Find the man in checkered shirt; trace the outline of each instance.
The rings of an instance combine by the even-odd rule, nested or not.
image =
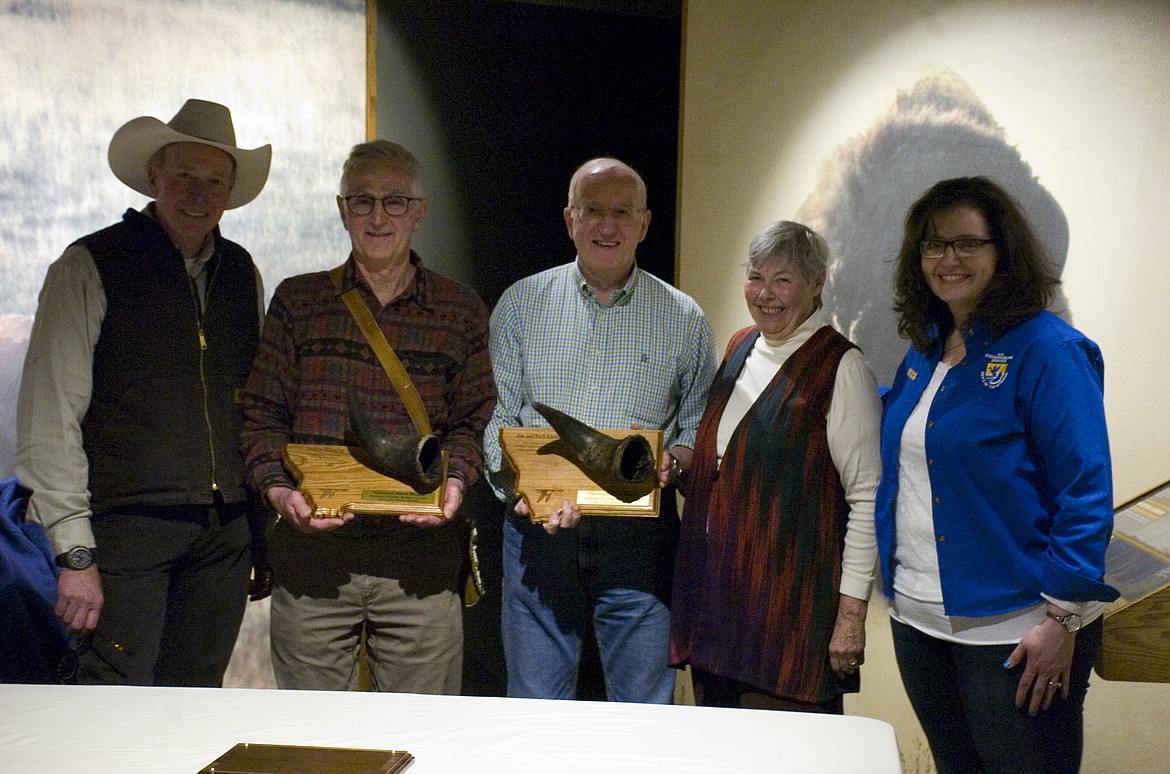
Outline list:
[[[665,490],[657,518],[603,516],[582,519],[579,509],[566,501],[552,511],[546,524],[533,524],[524,501],[515,502],[504,525],[503,639],[508,671],[508,696],[539,698],[575,698],[582,637],[591,621],[599,644],[608,697],[612,701],[671,703],[675,675],[668,665],[669,595],[678,527],[674,480],[689,467],[695,435],[717,362],[711,328],[695,300],[637,267],[634,254],[651,223],[645,184],[636,171],[616,159],[600,158],[586,162],[572,177],[564,216],[578,259],[518,281],[503,294],[490,319],[490,350],[500,399],[485,433],[486,465],[499,498],[511,503],[512,495],[500,481],[500,430],[505,427],[547,425],[532,406],[534,400],[556,408],[595,428],[663,429],[665,448],[658,477]]]

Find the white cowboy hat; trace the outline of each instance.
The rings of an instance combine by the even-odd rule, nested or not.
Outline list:
[[[134,190],[151,197],[147,165],[152,156],[164,146],[178,142],[193,142],[217,148],[231,155],[235,161],[235,182],[225,208],[232,209],[248,203],[258,195],[266,183],[271,159],[271,144],[251,150],[237,148],[230,110],[221,104],[190,98],[169,123],[164,123],[157,118],[146,116],[135,118],[118,129],[111,141],[108,153],[109,165],[118,179]]]

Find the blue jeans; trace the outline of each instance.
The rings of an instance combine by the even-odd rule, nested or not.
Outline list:
[[[927,737],[939,774],[1074,774],[1079,770],[1083,747],[1083,706],[1091,669],[1101,645],[1102,623],[1100,618],[1077,633],[1067,700],[1058,694],[1050,706],[1033,717],[1015,706],[1015,695],[1024,667],[1022,663],[1010,670],[1002,666],[1016,645],[963,645],[936,639],[898,621],[891,621],[896,657],[906,691]]]
[[[508,693],[510,697],[576,699],[577,677],[585,626],[592,620],[600,652],[609,701],[670,704],[673,698],[674,670],[668,666],[669,610],[660,597],[649,591],[618,586],[600,579],[593,565],[605,559],[594,552],[587,525],[548,536],[541,527],[510,518],[504,524],[502,626],[503,643],[508,670]]]

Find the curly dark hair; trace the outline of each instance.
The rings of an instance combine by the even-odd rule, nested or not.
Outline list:
[[[920,352],[929,353],[942,346],[955,324],[948,306],[930,290],[921,266],[919,242],[927,236],[927,228],[934,215],[961,207],[969,207],[981,212],[996,246],[997,262],[995,274],[968,322],[978,319],[986,323],[995,338],[1049,306],[1060,282],[1043,246],[1034,233],[1020,207],[1004,189],[986,177],[963,177],[937,182],[908,209],[904,222],[903,238],[896,265],[894,310],[898,315],[898,332]]]

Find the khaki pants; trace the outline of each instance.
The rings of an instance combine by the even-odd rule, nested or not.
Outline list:
[[[459,694],[462,676],[462,605],[457,589],[463,546],[461,534],[454,526],[430,529],[404,525],[391,517],[359,517],[346,527],[327,533],[304,535],[281,522],[270,539],[275,579],[271,610],[272,660],[278,687],[295,689],[356,690],[360,687],[362,636],[372,690],[437,694]]]

